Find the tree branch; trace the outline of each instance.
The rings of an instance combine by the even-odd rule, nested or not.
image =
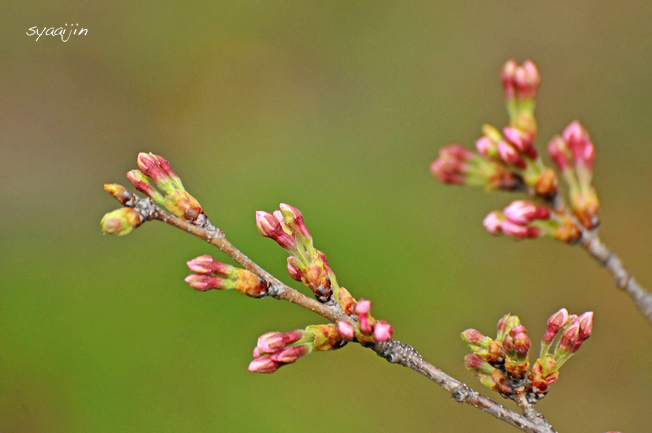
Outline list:
[[[155,206],[150,198],[142,199],[124,189],[112,195],[125,206],[134,208],[140,212],[144,222],[150,220],[158,220],[194,235],[217,247],[246,269],[271,284],[268,290],[269,296],[290,301],[322,316],[333,322],[344,321],[353,322],[337,304],[331,306],[323,304],[286,285],[259,266],[229,242],[222,231],[205,218],[192,224]],[[458,381],[423,359],[413,347],[395,340],[385,342],[376,342],[368,347],[390,363],[395,363],[411,369],[433,381],[450,393],[454,401],[468,404],[527,433],[557,433],[543,417],[529,419],[483,396],[463,383]]]

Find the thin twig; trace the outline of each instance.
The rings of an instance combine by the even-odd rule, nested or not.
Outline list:
[[[125,190],[113,196],[124,205],[139,210],[144,220],[158,220],[194,235],[217,247],[246,269],[270,283],[269,294],[277,299],[284,299],[310,310],[334,322],[341,321],[351,321],[350,317],[346,315],[339,305],[327,306],[286,285],[259,266],[230,243],[220,229],[212,225],[207,219],[199,226],[187,222],[155,206],[150,199],[142,199]],[[409,368],[430,379],[449,392],[455,401],[468,404],[525,432],[532,433],[557,433],[543,417],[529,419],[483,396],[463,383],[458,381],[423,359],[412,346],[393,340],[386,342],[376,342],[368,347],[390,363],[395,363]]]
[[[639,285],[632,275],[626,270],[620,258],[605,245],[603,244],[598,235],[597,230],[588,230],[583,227],[575,216],[570,211],[560,193],[555,195],[547,200],[543,200],[557,213],[570,218],[582,232],[580,243],[582,246],[598,264],[610,272],[614,279],[615,284],[617,288],[622,290],[630,296],[645,319],[652,325],[652,294]],[[530,196],[536,197],[533,191],[527,191]]]
[[[625,269],[621,260],[609,249],[603,244],[597,234],[597,231],[584,231],[581,244],[585,249],[598,263],[612,274],[616,287],[622,290],[631,297],[640,312],[652,326],[652,294],[641,287],[631,274]]]

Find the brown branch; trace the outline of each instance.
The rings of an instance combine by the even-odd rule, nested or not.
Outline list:
[[[335,322],[340,321],[353,321],[337,304],[332,306],[323,304],[286,285],[259,266],[229,242],[222,231],[210,223],[206,217],[203,221],[192,224],[155,206],[151,199],[142,199],[125,190],[121,190],[112,195],[124,205],[138,210],[143,217],[143,221],[158,220],[194,235],[217,247],[246,269],[270,283],[269,296],[290,301]],[[409,368],[430,379],[449,392],[455,401],[468,404],[528,433],[557,433],[542,416],[530,419],[502,406],[448,375],[423,359],[413,347],[398,341],[393,340],[386,342],[376,342],[368,347],[390,363],[395,363]]]
[[[508,409],[484,396],[448,375],[423,359],[413,347],[393,340],[388,342],[377,342],[371,347],[377,354],[391,363],[395,363],[411,369],[425,376],[439,385],[451,394],[452,398],[457,402],[469,404],[525,432],[538,433],[555,433],[555,431],[543,417],[529,419]]]
[[[597,230],[588,230],[582,227],[579,221],[570,211],[560,193],[555,195],[547,200],[544,200],[556,213],[564,215],[572,219],[577,226],[581,229],[582,233],[580,244],[590,255],[594,259],[613,276],[616,287],[622,290],[630,296],[636,305],[639,311],[652,326],[652,294],[643,288],[625,268],[622,262],[618,256],[602,243],[598,235]],[[533,191],[527,191],[530,196],[536,197]]]
[[[640,312],[652,326],[652,294],[641,287],[631,274],[625,269],[621,260],[609,249],[603,244],[597,234],[597,231],[584,231],[581,243],[585,249],[598,263],[612,274],[616,287],[622,290],[631,297]]]

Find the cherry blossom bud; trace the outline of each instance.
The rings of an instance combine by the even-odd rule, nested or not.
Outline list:
[[[518,129],[513,127],[505,127],[503,130],[504,135],[515,148],[521,153],[533,160],[537,158],[538,154],[536,150],[532,144],[532,136],[524,131]]]
[[[538,69],[531,60],[526,60],[521,67],[517,67],[514,73],[514,79],[518,92],[519,99],[532,99],[536,98],[541,79]]]
[[[569,150],[567,144],[561,136],[557,135],[551,139],[548,145],[548,151],[550,156],[553,161],[562,172],[566,171],[570,166],[569,154]]]
[[[287,271],[291,278],[297,281],[302,281],[302,278],[304,275],[298,260],[295,256],[291,256],[287,258]]]
[[[128,207],[124,207],[105,214],[101,220],[101,230],[106,234],[114,234],[118,236],[122,236],[129,233],[143,222],[143,217],[137,210]]]
[[[157,204],[165,205],[165,200],[161,194],[151,185],[144,174],[138,170],[132,170],[127,173],[127,177],[137,190],[143,193],[147,196],[153,199]]]
[[[470,370],[480,371],[489,374],[494,370],[494,367],[474,354],[469,354],[465,356],[464,361],[465,367]]]
[[[502,161],[509,165],[512,165],[519,169],[526,169],[526,164],[517,151],[514,146],[505,141],[501,141],[498,145],[498,152]]]
[[[248,371],[252,372],[261,373],[272,373],[276,371],[280,367],[284,364],[275,361],[268,357],[260,357],[250,362],[248,369]]]
[[[161,168],[155,155],[142,152],[138,155],[137,161],[138,167],[141,172],[152,179],[160,189],[164,191],[166,195],[171,193],[176,189],[183,189],[181,188],[176,188],[169,175]]]
[[[202,274],[210,274],[215,273],[234,278],[236,273],[236,268],[230,265],[219,262],[208,255],[204,255],[195,258],[187,262],[187,266],[194,272]]]
[[[393,327],[386,321],[381,320],[376,322],[374,326],[374,339],[377,341],[388,341],[392,339],[393,331]]]
[[[287,250],[291,250],[295,248],[296,244],[295,240],[287,233],[283,229],[277,218],[273,215],[263,211],[256,211],[256,224],[259,231],[264,237],[268,237],[274,240],[283,248]]]
[[[176,188],[180,190],[184,190],[184,188],[179,177],[171,168],[167,160],[161,156],[157,155],[152,155],[156,162],[163,171],[170,179]]]
[[[337,328],[339,333],[343,339],[343,340],[348,341],[352,341],[355,336],[355,331],[352,325],[348,322],[344,321],[341,321],[337,323]]]
[[[567,326],[562,335],[561,339],[557,348],[561,353],[568,352],[579,340],[579,336],[580,324],[579,320],[575,319],[571,324],[572,325]],[[557,351],[555,353],[557,356]]]
[[[224,290],[234,289],[233,281],[221,277],[206,275],[196,274],[192,274],[185,278],[185,282],[195,289],[199,291],[206,291],[211,289],[215,289]]]
[[[550,209],[543,206],[537,206],[533,203],[528,201],[518,200],[513,202],[507,207],[504,209],[503,213],[508,220],[516,224],[524,225],[532,222],[536,220],[546,220],[550,218]]]
[[[493,158],[498,159],[499,157],[497,146],[497,144],[493,143],[488,137],[484,136],[476,140],[476,148],[479,153],[484,156],[488,158]]]
[[[283,217],[286,224],[299,235],[302,239],[307,240],[311,239],[310,233],[304,222],[302,213],[297,209],[290,205],[281,202],[280,207],[280,211]]]
[[[358,316],[360,326],[360,330],[363,334],[368,336],[372,334],[373,333],[373,329],[371,324],[369,320],[366,316],[362,314]]]
[[[531,344],[529,337],[527,335],[527,331],[523,324],[515,327],[510,331],[510,335],[513,335],[514,347],[515,352],[518,359],[523,359],[527,357]]]
[[[505,99],[510,100],[514,99],[516,90],[515,85],[515,77],[516,71],[518,66],[515,60],[509,59],[504,65],[501,71],[501,79],[504,89]]]
[[[535,227],[530,227],[522,225],[516,224],[510,221],[503,221],[501,224],[501,229],[503,233],[518,240],[524,239],[528,237],[537,237],[532,235],[537,233],[529,229],[535,229]]]
[[[310,353],[309,345],[300,345],[286,348],[276,353],[270,355],[270,357],[273,361],[280,362],[287,364],[296,362],[299,358],[304,356]]]
[[[470,345],[476,346],[484,348],[488,348],[490,344],[493,340],[489,337],[485,336],[478,331],[474,329],[468,329],[461,333],[461,336],[464,342]]]
[[[562,308],[548,319],[548,325],[543,337],[542,342],[546,344],[550,344],[556,335],[558,331],[566,325],[568,321],[569,317],[568,311],[564,308]]]
[[[355,308],[355,313],[365,315],[369,313],[371,308],[372,302],[368,300],[364,299],[360,299],[356,305]]]
[[[257,342],[256,348],[262,353],[271,354],[279,351],[284,348],[286,345],[283,333],[279,332],[270,332],[260,336]]]
[[[498,211],[493,211],[486,216],[483,221],[483,224],[487,231],[492,234],[498,234],[502,232],[501,226],[504,221],[502,213]]]
[[[593,313],[591,310],[590,312],[586,312],[580,315],[578,319],[580,323],[579,336],[582,342],[590,337],[592,332],[593,320]]]

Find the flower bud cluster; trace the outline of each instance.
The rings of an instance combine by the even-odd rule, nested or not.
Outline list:
[[[250,297],[257,298],[261,298],[267,296],[268,282],[258,277],[249,271],[216,261],[210,256],[204,255],[187,262],[188,266],[194,273],[185,278],[185,281],[193,288],[200,291],[206,291],[211,289],[226,290],[233,289]]]
[[[595,229],[599,224],[599,203],[596,192],[591,183],[595,156],[595,149],[587,131],[578,121],[574,121],[566,127],[561,136],[554,136],[547,147],[553,161],[561,171],[570,188],[570,201],[573,212],[583,226],[589,229]]]
[[[501,233],[518,240],[529,238],[536,238],[546,235],[566,243],[575,243],[581,236],[581,232],[574,221],[569,216],[554,214],[548,206],[540,206],[528,201],[517,200],[513,202],[502,211],[494,211],[488,214],[482,222],[489,233],[496,235]]]
[[[481,185],[489,189],[513,190],[519,187],[521,180],[517,175],[497,162],[483,157],[457,144],[451,144],[440,149],[439,158],[432,163],[430,168],[432,175],[443,183],[465,185]]]
[[[354,314],[357,315],[357,323],[355,329],[355,336],[359,342],[363,344],[375,341],[387,341],[391,340],[394,331],[392,326],[387,322],[383,320],[376,320],[370,313],[372,302],[362,298],[354,307]],[[347,325],[340,325],[345,327]]]
[[[471,328],[465,331],[460,335],[473,352],[464,358],[465,366],[480,378],[481,383],[508,399],[515,399],[517,391],[523,393],[532,405],[547,395],[551,384],[557,381],[560,368],[591,334],[593,312],[588,312],[579,316],[569,316],[566,310],[562,309],[549,319],[547,328],[541,343],[541,354],[530,369],[528,357],[531,344],[527,331],[518,318],[509,314],[502,317],[498,323],[496,339],[492,339]]]
[[[290,276],[295,280],[300,281],[312,290],[316,297],[321,302],[331,301],[334,289],[338,295],[339,288],[336,283],[335,276],[327,261],[325,254],[314,247],[312,237],[303,220],[303,216],[299,210],[287,204],[282,203],[279,210],[275,210],[272,214],[262,211],[256,211],[256,224],[259,231],[264,237],[269,237],[275,241],[290,254],[287,260],[287,269]]]
[[[139,169],[128,172],[127,176],[137,190],[148,196],[157,204],[163,206],[176,216],[193,223],[200,223],[205,221],[205,216],[200,205],[197,200],[184,189],[180,179],[171,168],[167,160],[160,156],[149,153],[139,153],[137,162]],[[154,181],[156,188],[150,183],[149,179]]]
[[[272,373],[282,366],[296,362],[300,358],[316,351],[334,350],[343,347],[349,339],[345,338],[338,330],[338,326],[334,324],[312,325],[303,330],[296,330],[288,333],[274,332],[266,333],[259,338],[253,353],[254,360],[250,362],[248,369],[250,372],[267,373]]]
[[[510,119],[510,125],[515,127],[522,131],[526,132],[532,139],[536,134],[536,122],[533,115],[535,103],[541,79],[537,68],[531,60],[527,60],[520,66],[512,59],[505,63],[501,71],[501,79],[503,86],[505,98]]]

